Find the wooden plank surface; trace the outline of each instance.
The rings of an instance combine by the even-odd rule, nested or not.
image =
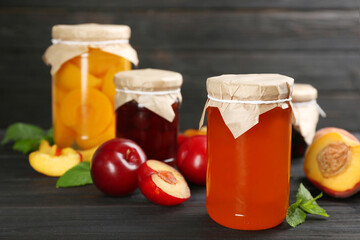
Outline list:
[[[25,9],[11,8],[0,8],[1,34],[0,45],[1,49],[22,49],[26,51],[33,49],[45,49],[50,43],[52,26],[58,24],[70,24],[88,22],[113,23],[129,25],[132,29],[131,44],[140,51],[144,49],[209,49],[213,50],[224,49],[268,50],[283,49],[330,49],[358,49],[360,32],[358,26],[358,10],[333,10],[313,11],[291,10],[236,10],[232,9],[226,10],[201,11],[197,10],[145,10],[141,11],[134,9],[84,11],[79,9],[74,17],[73,10],[62,8],[47,9],[37,8]]]
[[[55,188],[56,178],[52,178],[41,175],[32,170],[28,163],[27,157],[10,151],[10,145],[0,148],[0,239],[70,239],[74,238],[81,239],[222,239],[239,239],[243,238],[266,239],[360,239],[360,219],[359,215],[360,207],[360,193],[346,199],[334,199],[326,195],[317,202],[332,216],[328,219],[309,215],[306,222],[296,228],[289,227],[285,222],[272,229],[261,231],[241,231],[225,228],[212,221],[207,214],[205,205],[206,195],[204,187],[191,185],[192,197],[186,202],[176,207],[162,207],[148,202],[138,190],[130,196],[121,198],[108,197],[99,192],[93,185],[78,188],[60,189]],[[319,193],[304,176],[302,169],[302,159],[292,159],[290,190],[290,203],[294,202],[298,186],[302,181],[314,196]],[[4,132],[0,132],[1,137]]]
[[[328,114],[328,118],[320,120],[319,127],[330,126],[342,127],[352,131],[360,131],[359,100],[360,96],[359,43],[360,38],[358,4],[357,0],[319,0],[315,1],[301,0],[297,1],[279,0],[270,1],[260,0],[191,1],[187,0],[169,1],[162,0],[104,1],[89,0],[71,1],[49,1],[41,0],[27,1],[21,0],[17,1],[3,0],[0,5],[0,113],[6,113],[6,117],[0,118],[0,128],[4,128],[16,121],[35,123],[47,128],[51,126],[50,99],[50,81],[49,68],[42,63],[41,56],[50,43],[52,25],[63,23],[70,24],[88,22],[127,24],[132,28],[131,43],[139,54],[140,68],[152,67],[178,71],[184,75],[183,95],[184,99],[180,119],[181,129],[196,127],[206,98],[205,81],[207,77],[227,73],[253,73],[276,72],[294,77],[297,82],[313,84],[319,91],[320,96],[319,101]]]
[[[74,9],[84,9],[94,8],[98,9],[111,8],[141,8],[139,9],[148,8],[154,9],[161,8],[159,9],[168,8],[219,8],[291,8],[314,9],[322,9],[341,8],[345,9],[350,8],[358,8],[359,6],[357,0],[344,0],[340,1],[336,0],[315,0],[317,1],[301,0],[294,1],[288,0],[274,0],[270,1],[266,0],[244,0],[240,1],[228,0],[224,0],[220,1],[216,0],[196,1],[190,0],[151,0],[153,1],[145,0],[119,1],[115,0],[105,0],[100,2],[95,0],[79,0],[75,1],[69,0],[56,1],[40,0],[33,0],[30,2],[26,0],[19,0],[15,1],[9,0],[2,0],[2,5],[8,7],[36,7],[49,8],[64,7]]]
[[[215,53],[211,51],[179,51],[170,53],[162,50],[155,51],[144,51],[138,55],[142,60],[140,67],[164,68],[184,73],[184,84],[182,88],[183,100],[180,115],[180,129],[196,128],[198,124],[206,98],[205,82],[207,77],[228,73],[251,73],[277,72],[294,77],[297,82],[313,84],[319,91],[319,103],[328,114],[328,118],[320,119],[319,127],[332,126],[345,128],[349,130],[355,130],[360,128],[358,104],[360,100],[360,71],[358,67],[360,60],[360,55],[352,52],[345,53],[320,51],[307,53],[294,51],[290,52],[252,52],[240,51],[236,54],[228,51],[219,51]],[[0,118],[4,128],[15,121],[24,121],[36,124],[49,128],[51,124],[51,97],[49,69],[41,63],[41,53],[25,53],[19,58],[9,52],[0,56],[0,66],[4,66],[8,63],[12,64],[12,72],[4,68],[3,81],[0,81],[0,106],[1,112],[10,114],[5,118]],[[318,70],[319,69],[327,69],[326,73]]]
[[[205,80],[209,77],[226,73],[272,73],[276,72],[291,76],[298,82],[310,83],[321,92],[346,91],[360,91],[360,70],[358,66],[360,62],[360,56],[357,52],[349,51],[342,52],[336,51],[237,51],[220,50],[218,51],[199,50],[195,51],[189,50],[178,50],[170,52],[166,50],[147,50],[139,52],[139,57],[141,61],[138,67],[143,68],[151,67],[156,68],[164,68],[182,72],[184,76],[184,84],[190,84],[195,88],[201,87],[205,91]],[[44,65],[41,59],[42,52],[23,52],[20,57],[13,53],[8,51],[4,51],[0,57],[0,72],[2,72],[0,84],[0,90],[4,93],[17,90],[21,91],[26,90],[44,90],[48,91],[51,84],[50,68]]]

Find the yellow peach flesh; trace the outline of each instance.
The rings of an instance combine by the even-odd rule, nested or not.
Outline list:
[[[317,182],[322,186],[339,192],[348,190],[354,188],[357,183],[360,182],[360,146],[358,142],[350,140],[348,137],[345,137],[338,133],[332,132],[333,133],[328,133],[318,138],[309,148],[307,152],[305,157],[304,168],[305,173],[308,178]],[[349,165],[345,167],[338,166],[341,171],[335,172],[337,173],[332,176],[325,177],[328,175],[324,175],[324,170],[320,169],[321,165],[317,159],[321,155],[321,151],[328,148],[329,144],[333,144],[339,142],[341,142],[347,145],[349,149],[348,156],[349,160],[347,160]]]
[[[54,177],[58,177],[63,175],[67,171],[71,168],[80,163],[81,159],[79,154],[74,150],[70,148],[65,148],[61,150],[61,156],[54,156],[56,151],[51,154],[38,151],[32,152],[29,156],[29,162],[32,168],[38,172],[48,176]],[[55,144],[51,148],[52,153],[55,146],[57,148]]]

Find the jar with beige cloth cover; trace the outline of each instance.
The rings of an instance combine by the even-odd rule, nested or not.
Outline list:
[[[52,105],[54,140],[59,147],[72,147],[80,149],[87,149],[95,147],[108,140],[115,137],[115,122],[114,105],[115,87],[113,81],[114,73],[131,69],[131,63],[138,65],[137,52],[128,44],[131,32],[129,26],[122,25],[78,24],[80,25],[55,25],[52,30],[52,44],[46,51],[43,57],[45,63],[51,65],[52,85]]]
[[[177,149],[177,136],[179,129],[179,109],[182,99],[180,90],[183,80],[182,75],[176,72],[156,69],[141,69],[116,73],[114,80],[117,92],[115,98],[116,120],[116,137],[127,138],[132,140],[139,144],[146,154],[148,159],[154,159],[166,162],[174,166]]]
[[[292,110],[291,96],[294,79],[286,76],[277,74],[241,74],[235,75],[230,74],[207,78],[208,99],[205,105],[200,125],[203,123],[205,112],[207,113],[207,137],[208,141],[207,158],[208,159],[206,189],[207,187],[206,202],[207,210],[211,218],[218,223],[224,226],[236,229],[249,230],[257,230],[271,228],[281,223],[285,218],[288,206],[289,198],[290,166],[291,130]]]
[[[296,116],[296,122],[293,122],[292,141],[291,154],[293,158],[295,158],[304,156],[307,146],[311,144],[316,131],[317,124],[319,119],[319,115],[326,117],[325,112],[321,109],[316,100],[318,96],[318,93],[316,88],[309,84],[294,84],[292,99],[294,108],[293,111]]]

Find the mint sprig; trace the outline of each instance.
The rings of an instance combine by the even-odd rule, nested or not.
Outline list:
[[[310,192],[306,189],[302,183],[301,183],[299,187],[298,191],[296,195],[296,202],[289,207],[288,210],[286,218],[287,221],[290,226],[295,227],[300,224],[304,222],[306,218],[306,213],[324,216],[325,217],[329,217],[329,216],[324,209],[319,206],[316,201],[316,200],[320,198],[324,195],[321,192],[317,197],[313,198]]]
[[[9,142],[13,141],[14,143],[12,149],[16,151],[23,152],[21,153],[26,154],[30,152],[38,149],[40,142],[44,139],[48,141],[52,146],[53,142],[53,133],[52,128],[45,133],[43,129],[37,126],[31,124],[21,123],[14,123],[7,128],[5,136],[0,143],[3,145]]]
[[[301,199],[300,199],[289,207],[288,210],[286,218],[286,220],[290,226],[295,227],[300,224],[304,222],[306,218],[306,213],[300,208],[299,207],[302,201]]]
[[[91,177],[90,168],[90,163],[88,162],[81,162],[81,163],[77,165],[70,169],[57,180],[56,186],[57,188],[61,188],[74,187],[81,186],[94,183],[93,182]]]

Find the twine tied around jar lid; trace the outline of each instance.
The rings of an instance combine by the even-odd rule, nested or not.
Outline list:
[[[59,70],[63,63],[73,58],[89,51],[89,48],[96,48],[102,51],[122,57],[137,65],[139,61],[136,51],[129,45],[129,40],[131,33],[130,27],[123,25],[99,24],[91,24],[65,25],[55,25],[52,29],[52,45],[47,49],[43,56],[44,63],[51,65],[51,74],[54,75]]]
[[[126,103],[134,100],[134,101],[170,122],[174,121],[175,113],[171,105],[177,101],[181,104],[182,98],[180,89],[183,81],[182,75],[179,73],[171,71],[155,69],[139,69],[137,70],[126,71],[117,73],[114,77],[114,82],[116,87],[115,104],[114,103],[115,110],[119,107]]]
[[[258,124],[260,115],[277,107],[285,108],[292,107],[291,96],[294,79],[283,75],[277,74],[229,74],[208,78],[207,83],[208,99],[204,107],[203,113],[198,127],[202,127],[207,107],[214,107],[218,108],[225,123],[233,135],[235,139],[237,138],[257,124]]]
[[[296,123],[293,123],[294,127],[302,136],[307,144],[311,144],[316,131],[316,127],[319,119],[319,113],[322,117],[326,117],[326,114],[322,108],[318,104],[316,100],[318,96],[318,93],[316,88],[309,84],[294,84],[293,92],[292,97],[293,95],[293,106],[294,106],[293,110],[296,115],[297,119]]]

